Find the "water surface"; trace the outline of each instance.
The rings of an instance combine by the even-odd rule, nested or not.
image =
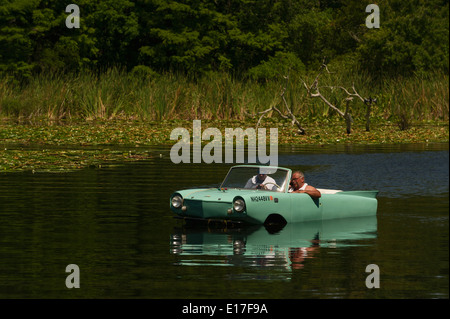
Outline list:
[[[277,232],[261,227],[228,228],[188,227],[174,219],[169,209],[169,196],[175,189],[218,185],[231,165],[225,164],[171,164],[168,148],[156,148],[151,151],[162,155],[142,162],[62,173],[2,173],[0,179],[0,298],[416,298],[448,298],[449,162],[448,144],[427,145],[328,147],[292,147],[280,149],[279,165],[304,171],[308,183],[320,188],[359,189],[379,189],[377,217],[288,225]],[[364,283],[368,274],[364,271],[368,264],[378,264],[380,271],[380,289],[368,289]],[[80,289],[68,289],[65,285],[67,264],[77,264],[80,269]]]

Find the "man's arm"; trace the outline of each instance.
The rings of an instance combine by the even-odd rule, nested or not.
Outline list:
[[[321,193],[315,187],[308,185],[305,190],[302,190],[294,191],[294,193],[304,193],[308,194],[311,198],[316,199],[317,199],[321,197]]]

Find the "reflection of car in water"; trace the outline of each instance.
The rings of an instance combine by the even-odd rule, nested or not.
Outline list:
[[[274,233],[271,229],[261,226],[245,226],[241,228],[201,228],[196,224],[192,227],[186,227],[175,230],[171,237],[171,253],[182,257],[178,264],[185,265],[198,265],[202,263],[201,256],[222,256],[223,260],[213,259],[218,264],[211,264],[211,259],[207,258],[202,262],[209,265],[228,265],[268,267],[280,267],[284,269],[290,269],[301,268],[306,259],[313,258],[320,248],[339,248],[366,244],[367,240],[376,238],[377,224],[376,216],[370,216],[337,220],[316,221],[301,223],[289,223],[282,229]]]
[[[172,194],[170,201],[170,209],[180,218],[229,220],[236,222],[244,222],[252,224],[282,223],[303,222],[317,220],[322,220],[376,215],[377,206],[376,196],[379,191],[348,191],[324,189],[319,189],[322,195],[320,199],[312,199],[308,194],[289,193],[288,188],[292,173],[290,169],[277,167],[250,165],[241,165],[232,167],[219,188],[179,190]],[[262,169],[267,177],[264,183],[258,183],[257,177]]]

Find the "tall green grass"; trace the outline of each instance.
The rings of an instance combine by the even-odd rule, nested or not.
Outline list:
[[[439,74],[433,73],[425,76],[416,76],[409,78],[399,78],[383,83],[383,93],[380,95],[382,104],[388,113],[387,114],[397,119],[399,125],[402,129],[406,129],[415,121],[438,120],[448,120],[449,112],[449,78],[448,74]]]
[[[5,78],[0,79],[0,117],[25,120],[44,119],[52,120],[71,119],[101,119],[128,118],[146,120],[197,119],[225,119],[244,120],[274,105],[284,110],[280,94],[286,85],[286,98],[294,113],[300,119],[327,119],[337,115],[318,99],[308,98],[302,80],[311,85],[316,74],[292,74],[288,82],[283,79],[262,82],[250,79],[240,80],[226,73],[213,73],[197,78],[171,73],[150,77],[137,76],[114,68],[102,73],[84,72],[76,75],[50,74],[41,74],[30,79],[27,83],[17,84]],[[342,108],[346,96],[343,91],[328,87],[339,85],[350,88],[354,85],[360,94],[365,97],[376,97],[378,102],[373,109],[373,117],[383,119],[393,119],[400,122],[410,123],[414,121],[439,120],[448,121],[449,105],[449,78],[447,74],[434,73],[425,76],[391,79],[375,84],[362,74],[334,74],[323,74],[320,80],[321,92],[334,104]],[[365,105],[356,99],[352,105],[353,118],[364,117]],[[273,112],[272,117],[279,116]]]

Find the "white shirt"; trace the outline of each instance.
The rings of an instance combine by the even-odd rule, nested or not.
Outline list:
[[[299,190],[305,190],[307,185],[309,184],[305,183],[303,185]],[[294,190],[290,187],[288,191],[290,193],[292,193]]]
[[[278,188],[273,184],[276,184],[275,180],[272,178],[268,176],[266,176],[265,180],[261,183],[257,181],[257,175],[256,175],[251,178],[250,178],[245,186],[245,188],[256,188],[258,185],[263,184],[261,185],[270,184],[268,187],[270,189],[275,190]]]

